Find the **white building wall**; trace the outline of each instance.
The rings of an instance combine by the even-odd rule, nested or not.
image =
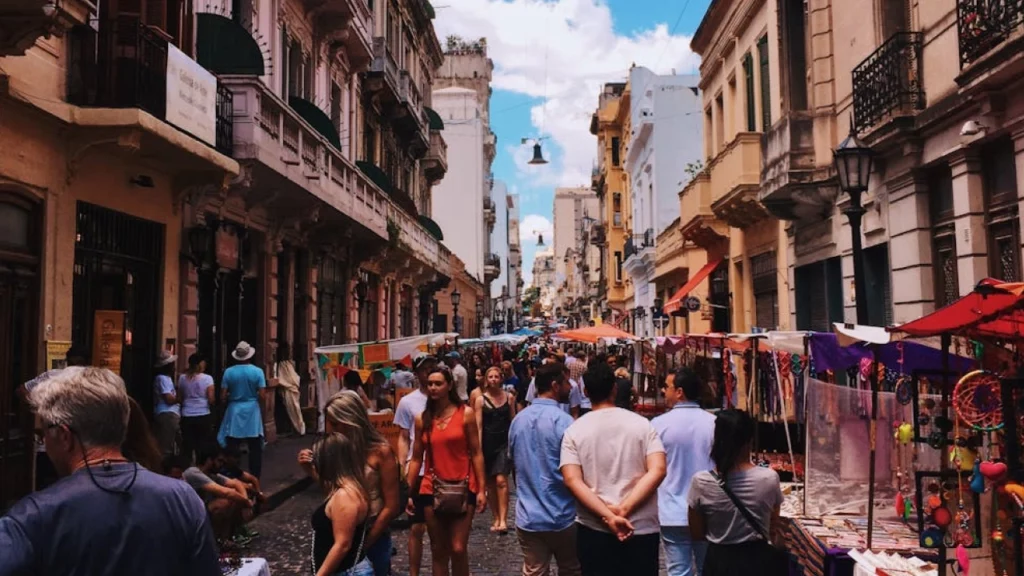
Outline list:
[[[441,228],[444,235],[444,244],[464,262],[468,273],[483,281],[483,267],[486,231],[483,215],[483,200],[485,196],[484,147],[484,138],[487,128],[480,118],[480,108],[475,91],[454,87],[433,92],[434,109],[446,123],[442,134],[448,146],[448,171],[443,179],[433,188],[432,217]]]
[[[501,263],[500,267],[501,271],[498,277],[492,281],[490,294],[492,298],[497,298],[503,295],[503,290],[511,291],[508,268],[509,250],[509,231],[508,227],[509,219],[507,200],[507,187],[504,182],[496,180],[491,191],[491,198],[495,205],[496,223],[491,236],[491,252],[498,255]]]

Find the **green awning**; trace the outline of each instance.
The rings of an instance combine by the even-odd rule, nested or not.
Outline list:
[[[424,107],[427,116],[429,121],[429,129],[434,130],[440,131],[444,129],[444,123],[442,119],[438,113],[429,107]]]
[[[436,13],[434,8],[429,0],[422,0],[424,8],[427,14],[430,19],[436,19]]]
[[[373,163],[368,161],[361,160],[356,162],[357,167],[374,183],[390,196],[393,194],[393,186],[388,176],[378,166]]]
[[[439,241],[443,241],[443,234],[441,228],[435,221],[424,215],[420,215],[418,218],[420,222],[427,230],[427,231]]]
[[[198,13],[197,18],[197,35],[196,48],[197,62],[206,69],[215,74],[225,74],[261,76],[265,74],[263,51],[248,30],[230,18],[215,13]]]
[[[296,112],[318,132],[340,151],[341,143],[339,134],[330,117],[322,110],[313,103],[301,98],[294,96],[290,96],[288,102],[290,107]]]

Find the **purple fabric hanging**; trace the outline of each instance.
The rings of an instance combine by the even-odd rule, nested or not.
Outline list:
[[[872,358],[871,350],[865,345],[857,345],[841,348],[834,333],[812,333],[810,340],[810,347],[815,369],[819,371],[832,370],[842,370],[859,365],[861,358]],[[919,369],[942,370],[943,351],[910,341],[903,341],[904,357],[903,372],[907,374]],[[878,347],[878,360],[891,369],[899,370],[898,362],[900,354],[896,341]],[[950,354],[949,369],[955,372],[966,372],[974,367],[975,360]]]

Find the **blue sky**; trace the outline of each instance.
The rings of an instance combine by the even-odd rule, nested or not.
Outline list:
[[[437,10],[436,29],[441,40],[453,33],[468,39],[488,38],[488,54],[494,62],[493,93],[491,101],[491,126],[498,139],[498,152],[493,167],[496,178],[507,183],[510,191],[520,194],[522,236],[533,236],[523,239],[524,277],[529,284],[538,231],[549,243],[554,189],[558,186],[589,185],[591,168],[596,155],[596,140],[589,133],[589,120],[596,107],[599,89],[604,82],[625,81],[631,63],[661,72],[695,73],[699,60],[689,49],[690,39],[711,0],[434,0]],[[544,153],[550,164],[539,168],[527,165],[533,149],[520,145],[521,138],[543,136]]]

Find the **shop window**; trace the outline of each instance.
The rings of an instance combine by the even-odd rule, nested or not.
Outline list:
[[[1015,282],[1021,280],[1021,257],[1018,215],[1015,157],[1012,139],[1005,138],[988,145],[981,154],[986,208],[986,222],[988,235],[989,275],[1000,280]]]
[[[777,329],[779,323],[778,302],[778,289],[776,256],[774,251],[751,257],[750,262],[751,274],[755,304],[755,325],[760,328],[771,330]]]
[[[939,308],[953,302],[960,297],[958,280],[957,257],[955,242],[952,177],[950,167],[947,165],[938,167],[929,174],[928,182],[932,236],[935,306]]]

